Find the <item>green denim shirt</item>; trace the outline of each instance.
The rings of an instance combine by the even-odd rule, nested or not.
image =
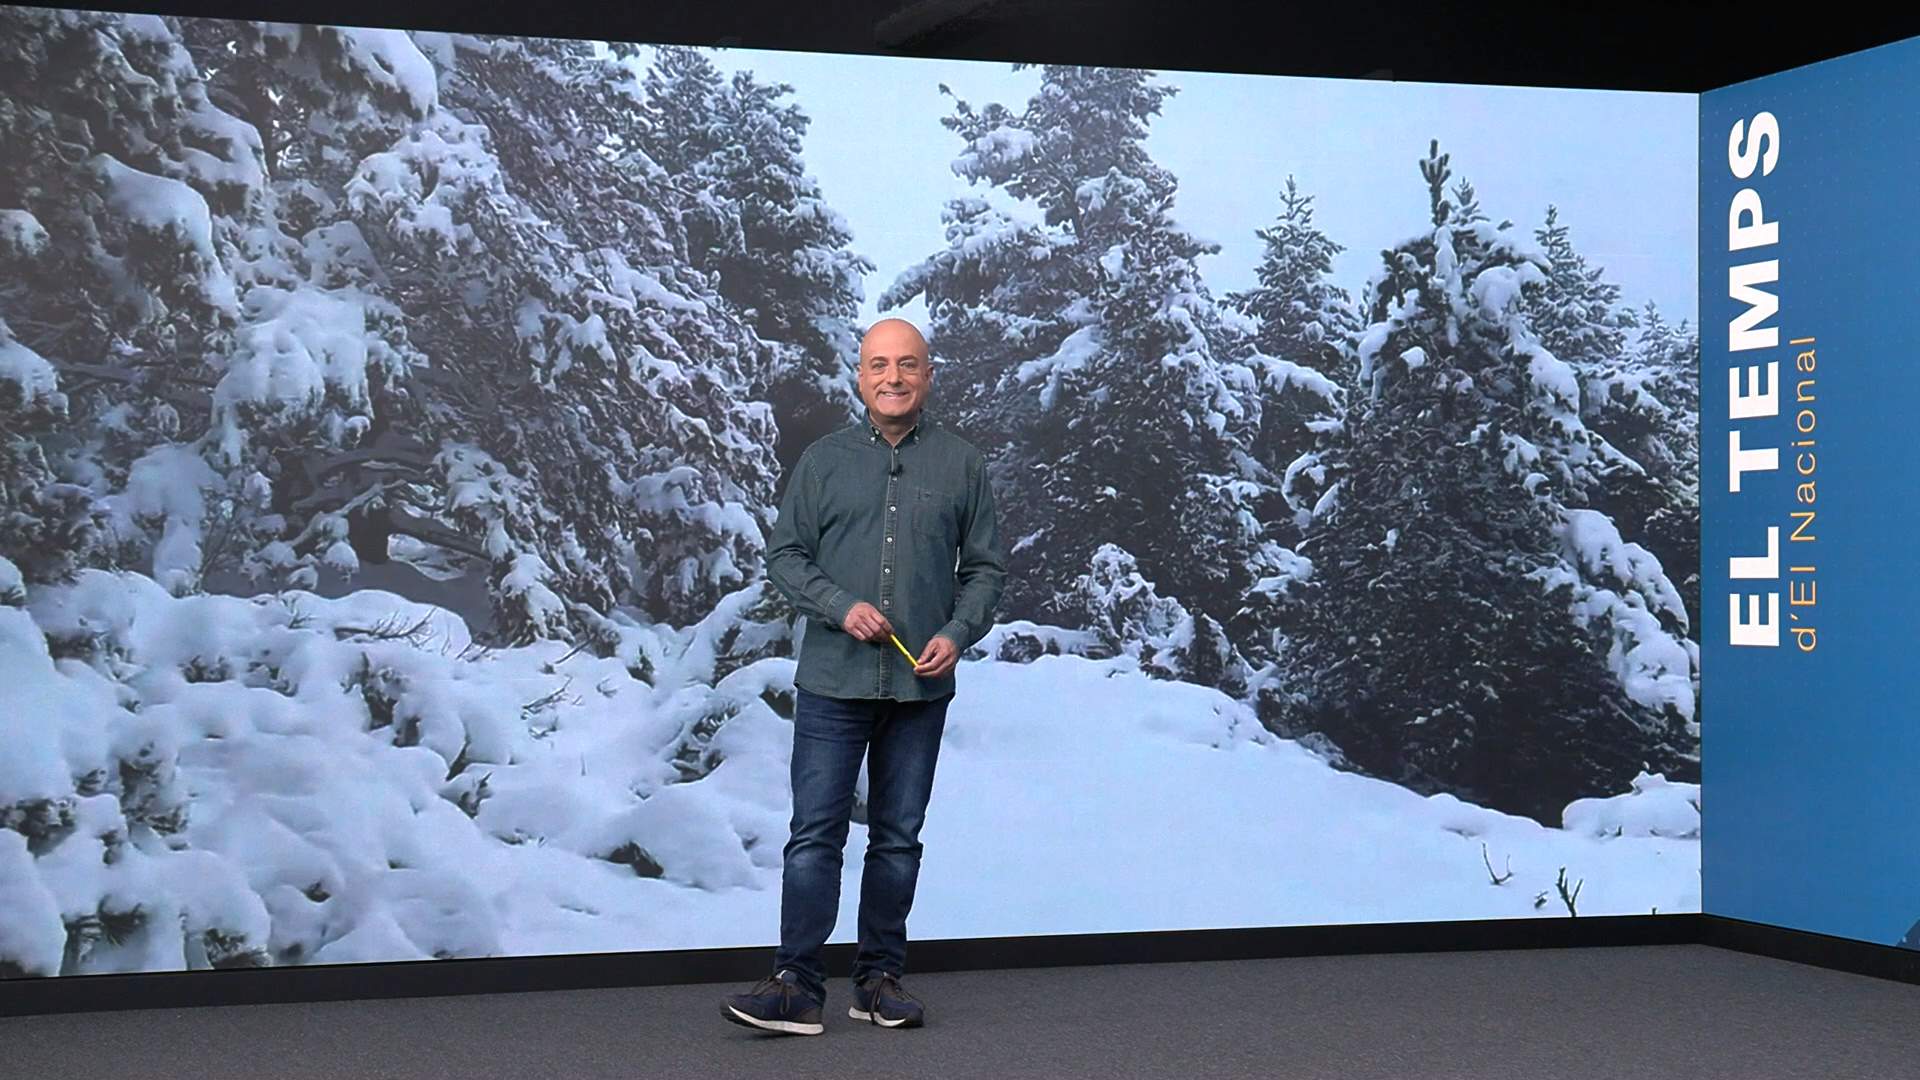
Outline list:
[[[1005,565],[984,458],[976,448],[924,414],[896,448],[869,421],[853,424],[820,438],[804,451],[787,486],[767,554],[767,576],[805,617],[795,677],[796,686],[826,697],[931,701],[954,692],[955,677],[921,678],[891,641],[866,642],[849,635],[840,624],[856,602],[869,602],[886,617],[905,646],[918,656],[933,635],[948,637],[962,651],[987,634],[1004,585]]]

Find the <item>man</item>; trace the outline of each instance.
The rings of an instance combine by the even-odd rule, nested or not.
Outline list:
[[[922,415],[933,377],[927,344],[914,325],[888,318],[869,328],[861,343],[858,384],[867,419],[819,439],[804,451],[789,479],[767,558],[768,576],[806,618],[796,671],[791,832],[784,854],[780,945],[773,975],[723,1003],[723,1015],[736,1023],[786,1034],[820,1034],[825,972],[819,955],[837,920],[843,856],[861,759],[867,757],[869,838],[862,875],[852,1017],[888,1027],[920,1026],[925,1010],[900,984],[905,959],[906,929],[923,847],[919,842],[958,658],[989,629],[1006,577],[984,458],[972,445]]]

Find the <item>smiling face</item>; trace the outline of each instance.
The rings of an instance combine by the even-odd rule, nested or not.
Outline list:
[[[884,419],[909,422],[919,414],[930,391],[932,368],[925,339],[912,324],[900,319],[887,319],[874,324],[862,339],[858,380],[860,396],[877,422]]]

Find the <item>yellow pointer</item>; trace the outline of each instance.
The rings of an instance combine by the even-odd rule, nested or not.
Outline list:
[[[914,664],[917,666],[918,661],[914,656],[904,645],[899,638],[890,632],[889,637],[902,654],[906,657],[910,664]]]

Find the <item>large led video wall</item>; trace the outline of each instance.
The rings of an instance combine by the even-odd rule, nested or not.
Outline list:
[[[863,325],[900,314],[926,329],[936,367],[929,411],[988,457],[1010,572],[996,627],[962,661],[939,764],[911,930],[916,939],[1201,928],[1697,912],[1700,908],[1698,98],[711,50],[0,7],[0,976],[772,945],[788,816],[796,618],[763,566],[786,470],[810,441],[862,415],[852,375]],[[850,941],[865,832],[857,802],[838,934]]]

